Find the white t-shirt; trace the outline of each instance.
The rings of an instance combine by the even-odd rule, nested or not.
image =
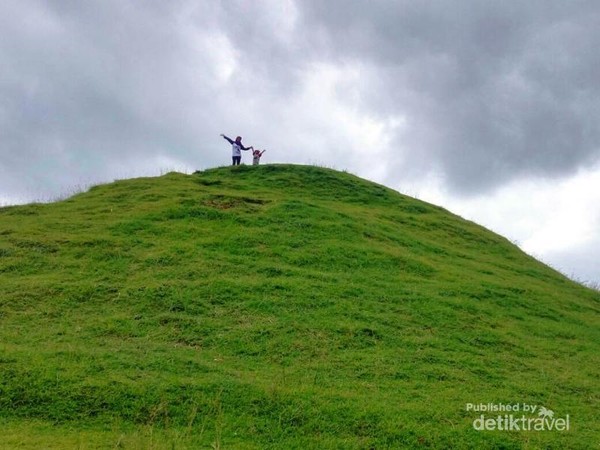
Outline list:
[[[232,145],[232,156],[238,157],[236,156],[241,156],[241,149],[239,145],[240,144],[234,143]]]

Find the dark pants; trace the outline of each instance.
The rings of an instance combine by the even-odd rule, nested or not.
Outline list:
[[[241,156],[232,156],[232,165],[240,165],[241,160]]]

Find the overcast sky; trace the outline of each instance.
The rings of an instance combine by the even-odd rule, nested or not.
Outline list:
[[[508,237],[534,256],[581,280],[600,282],[600,81],[600,3],[596,0],[437,0],[248,0],[244,1],[148,0],[0,0],[0,205],[52,199],[94,183],[173,170],[191,171],[230,163],[230,149],[218,134],[243,135],[245,144],[268,149],[262,161],[318,164],[345,170],[447,208]]]

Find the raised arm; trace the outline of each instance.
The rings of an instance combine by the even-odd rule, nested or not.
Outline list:
[[[226,140],[231,144],[233,145],[234,143],[234,141],[228,137],[223,134],[221,134],[221,138],[222,137]]]

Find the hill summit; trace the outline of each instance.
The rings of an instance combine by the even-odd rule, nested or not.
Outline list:
[[[588,448],[599,441],[600,294],[573,282],[529,256],[502,237],[446,211],[346,173],[311,166],[267,165],[216,168],[191,175],[170,173],[161,177],[124,180],[96,187],[61,202],[0,208],[0,424],[3,430],[0,448],[233,448],[237,449],[300,448]],[[546,419],[546,429],[524,429],[528,420]],[[510,416],[519,421],[520,430],[511,429]]]

